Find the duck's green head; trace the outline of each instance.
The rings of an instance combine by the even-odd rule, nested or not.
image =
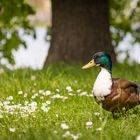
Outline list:
[[[85,69],[96,66],[105,68],[106,69],[110,72],[112,71],[112,63],[110,55],[105,52],[98,52],[94,54],[92,60],[87,64],[82,67],[82,69]]]

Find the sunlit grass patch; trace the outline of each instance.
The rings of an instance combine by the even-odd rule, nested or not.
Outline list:
[[[136,138],[140,133],[140,122],[139,124],[140,111],[139,106],[128,112],[127,116],[122,116],[115,120],[112,117],[111,113],[104,111],[100,106],[96,104],[91,93],[93,83],[98,72],[98,69],[93,70],[93,69],[85,71],[81,70],[80,66],[54,65],[40,71],[33,71],[29,69],[10,71],[6,70],[5,72],[1,73],[0,84],[0,127],[0,139],[41,139],[53,139],[57,140],[66,139],[84,139],[82,140],[89,139],[98,139],[96,140],[105,139],[110,140],[114,139],[118,140],[127,139],[131,140]],[[117,65],[113,71],[113,75],[127,79],[134,80],[140,83],[140,78],[136,75],[139,75],[139,70],[140,66],[130,67],[126,65]]]

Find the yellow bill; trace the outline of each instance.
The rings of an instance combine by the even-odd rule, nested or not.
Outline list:
[[[82,67],[82,69],[88,69],[88,68],[96,66],[96,64],[94,60],[95,59],[92,60],[87,64]]]

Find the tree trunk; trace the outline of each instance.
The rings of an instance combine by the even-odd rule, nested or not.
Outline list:
[[[93,54],[98,51],[105,51],[111,54],[113,61],[115,61],[115,55],[114,50],[111,44],[111,40],[109,28],[109,1],[107,0],[52,0],[52,37],[50,49],[45,64],[59,62],[63,61],[64,62],[76,62],[84,63],[90,60],[91,59]]]

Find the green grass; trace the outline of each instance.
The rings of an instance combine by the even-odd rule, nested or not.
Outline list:
[[[133,109],[128,112],[127,116],[121,116],[117,119],[113,120],[111,113],[104,110],[94,101],[93,97],[87,96],[79,96],[78,89],[81,89],[81,92],[86,91],[90,94],[92,89],[93,83],[99,71],[98,69],[82,70],[80,66],[54,65],[40,71],[35,71],[28,69],[21,70],[11,71],[6,70],[3,74],[0,75],[0,99],[1,103],[5,103],[7,96],[13,96],[13,99],[8,106],[1,106],[0,111],[0,140],[55,140],[61,140],[65,139],[71,140],[73,135],[80,133],[79,139],[84,140],[135,140],[140,133],[140,108],[139,106]],[[126,79],[132,80],[140,83],[140,66],[135,66],[131,67],[126,65],[116,65],[113,69],[113,77],[120,77]],[[20,108],[25,107],[24,103],[25,101],[32,102],[36,102],[37,106],[36,110],[30,113],[24,112]],[[49,112],[44,112],[41,108],[42,104],[47,100],[51,101]],[[69,98],[65,99],[56,99],[51,97],[57,93],[56,89],[60,90],[59,94]],[[7,109],[8,111],[4,108],[21,103],[19,109],[12,109],[14,110]],[[66,86],[71,86],[73,90],[72,93],[75,95],[71,97],[66,89]],[[65,130],[60,127],[62,123],[66,123],[69,127],[69,129]],[[86,122],[91,121],[93,124],[91,128],[86,128]],[[51,90],[51,95],[47,96],[42,95],[47,90]],[[67,137],[62,137],[68,131],[72,134]],[[32,96],[36,93],[40,93],[36,98],[32,99]],[[11,132],[9,128],[15,128],[15,132]],[[20,95],[19,96],[18,91],[23,91],[24,94]],[[101,114],[98,116],[93,113],[99,112]],[[101,131],[97,131],[98,127],[103,129]],[[28,95],[27,97],[23,97],[26,92]]]

